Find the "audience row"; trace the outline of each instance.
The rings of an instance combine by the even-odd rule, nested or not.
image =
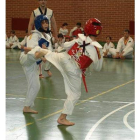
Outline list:
[[[112,38],[111,36],[107,36],[106,38],[106,42],[103,47],[103,56],[106,57],[119,59],[131,58],[133,57],[134,49],[134,41],[130,36],[130,31],[126,29],[125,31],[124,29],[124,36],[120,38],[118,42],[116,48],[115,45],[113,43],[112,41],[111,43]],[[68,31],[67,27],[68,25],[67,23],[63,23],[62,27],[59,30],[58,38],[57,42],[52,36],[52,45],[53,49],[57,52],[61,52],[66,50],[63,47],[64,43],[72,40],[77,38],[77,37],[79,33],[83,33],[83,28],[81,27],[81,23],[78,22],[74,28],[70,31],[70,35],[68,37]],[[19,42],[19,40],[17,36],[16,35],[14,30],[13,29],[10,33],[10,37],[9,39],[6,34],[6,47],[8,49],[12,49],[17,48],[21,49],[21,46],[26,46],[26,43],[28,35],[28,30],[26,30],[26,35],[22,41],[23,42]]]

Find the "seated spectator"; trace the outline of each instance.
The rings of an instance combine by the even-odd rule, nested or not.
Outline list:
[[[113,58],[121,58],[119,59],[132,58],[133,56],[134,42],[133,40],[130,36],[130,31],[128,30],[124,30],[124,36],[121,38],[120,39],[118,42],[117,47],[117,49],[114,49],[112,48],[109,50],[112,55]]]
[[[10,49],[11,48],[9,42],[8,36],[6,34],[6,39],[5,46],[6,44],[6,49]]]
[[[55,50],[56,52],[60,52],[63,51],[64,47],[64,40],[63,42],[64,37],[63,34],[59,33],[61,34],[58,34],[58,40],[55,44]]]
[[[15,34],[15,31],[13,29],[10,33],[11,35],[9,39],[10,48],[14,49],[15,48],[20,48],[19,45],[19,40]]]
[[[77,39],[77,36],[73,36],[72,35],[71,40]]]
[[[70,35],[70,37],[76,37],[77,39],[78,35],[78,34],[83,33],[83,28],[81,27],[81,23],[79,21],[76,25],[76,28],[75,26],[72,30],[71,28]]]
[[[70,36],[65,36],[65,42],[67,42],[71,41],[71,40]]]
[[[109,51],[110,48],[115,48],[114,44],[111,42],[111,39],[113,39],[109,36],[107,36],[106,39],[106,43],[104,45],[103,52],[103,56],[106,57],[111,57],[111,53]]]
[[[59,35],[60,33],[64,36],[66,36],[68,33],[68,29],[67,28],[68,24],[67,23],[63,23],[61,28],[59,30]]]
[[[28,29],[25,31],[26,35],[23,40],[19,43],[19,48],[22,49],[24,45],[25,47],[27,44],[28,31]]]

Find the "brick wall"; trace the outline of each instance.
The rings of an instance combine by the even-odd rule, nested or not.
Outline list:
[[[119,38],[122,37],[124,28],[125,29],[129,29],[129,21],[134,21],[134,0],[48,0],[47,3],[47,7],[51,9],[53,9],[58,29],[59,29],[63,22],[67,22],[69,24],[68,28],[69,30],[74,27],[77,22],[81,22],[84,27],[84,22],[90,18],[94,18],[95,17],[99,19],[102,23],[103,29],[101,34],[98,38],[99,41],[105,41],[105,37],[108,35],[112,36],[113,40],[111,40],[117,42]],[[8,36],[12,26],[11,23],[11,19],[14,18],[29,18],[32,10],[33,10],[38,7],[38,0],[6,0],[6,32]],[[24,37],[25,35],[25,31],[22,31],[16,30],[16,33],[18,37]],[[134,35],[131,36],[134,38]]]

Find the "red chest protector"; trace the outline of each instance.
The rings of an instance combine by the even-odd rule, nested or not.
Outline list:
[[[69,55],[73,57],[78,64],[81,70],[85,70],[88,66],[89,67],[92,62],[93,62],[91,58],[83,54],[83,51],[81,47],[80,49],[80,45],[79,47],[78,43],[75,43],[68,52]]]
[[[87,67],[89,67],[92,62],[93,62],[91,58],[85,55],[84,56],[85,47],[86,45],[90,45],[88,44],[83,43],[83,44],[84,45],[80,46],[84,48],[82,50],[80,47],[78,44],[79,43],[75,43],[68,52],[69,55],[73,57],[78,64],[80,68],[82,71],[82,75],[83,81],[86,91],[87,92],[88,92],[85,79],[85,76],[84,72],[85,72]]]

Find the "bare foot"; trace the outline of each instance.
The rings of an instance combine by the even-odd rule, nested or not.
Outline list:
[[[23,109],[23,113],[29,113],[38,114],[38,111],[33,110],[29,107],[26,107],[26,105]]]
[[[57,121],[58,123],[62,125],[71,126],[75,125],[75,123],[71,122],[66,119],[60,119],[60,117]]]
[[[45,77],[41,74],[40,73],[39,78],[43,78]]]
[[[48,70],[47,69],[47,73],[50,78],[52,75],[52,73]]]
[[[117,59],[121,58],[118,56],[114,56],[113,54],[112,58]]]
[[[122,54],[120,57],[121,59],[125,59],[125,58]]]

